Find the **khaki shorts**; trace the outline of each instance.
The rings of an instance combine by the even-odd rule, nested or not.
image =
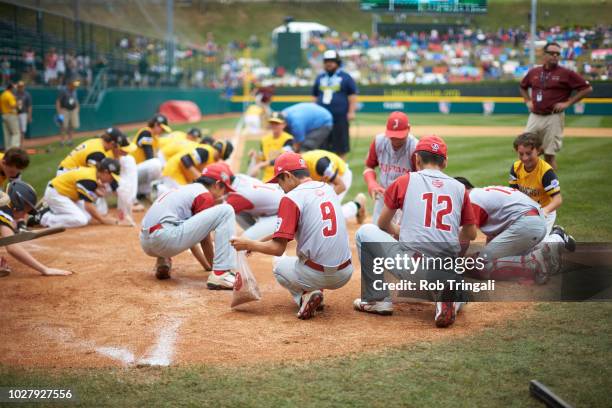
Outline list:
[[[79,111],[75,109],[71,111],[64,109],[60,109],[60,113],[64,116],[63,129],[67,130],[70,129],[78,129],[80,126],[79,115]]]
[[[527,132],[535,133],[542,141],[542,149],[545,155],[554,155],[561,150],[564,125],[564,113],[559,113],[548,115],[541,115],[530,113],[528,121],[525,130]]]

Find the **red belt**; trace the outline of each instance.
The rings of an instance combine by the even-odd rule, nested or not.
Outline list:
[[[539,214],[538,210],[534,209],[532,209],[523,214],[525,216],[538,216]]]
[[[148,229],[148,233],[151,234],[155,231],[163,228],[163,225],[161,224],[157,224],[155,225],[154,225]]]
[[[324,272],[326,268],[329,269],[334,269],[339,270],[343,269],[349,265],[351,264],[351,259],[348,259],[347,261],[336,267],[325,267],[314,262],[310,260],[305,260],[305,265],[309,266],[311,268],[321,272]]]

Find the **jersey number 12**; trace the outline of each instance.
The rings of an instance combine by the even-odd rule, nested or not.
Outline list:
[[[451,226],[443,222],[443,217],[451,213],[453,208],[452,198],[448,195],[436,195],[437,206],[445,205],[445,207],[437,209],[435,216],[435,228],[444,231],[451,231]],[[426,202],[424,226],[429,228],[432,226],[434,194],[431,192],[427,192],[422,195],[422,200]]]

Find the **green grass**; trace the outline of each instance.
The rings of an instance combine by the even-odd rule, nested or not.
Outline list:
[[[0,366],[0,385],[26,387],[75,387],[83,406],[304,406],[409,406],[420,407],[539,406],[528,394],[528,380],[539,379],[574,406],[609,406],[609,390],[612,386],[611,335],[612,304],[603,303],[554,303],[538,305],[532,316],[518,321],[504,322],[471,336],[436,342],[424,342],[374,353],[367,353],[304,363],[260,364],[237,367],[201,366],[135,369],[58,370],[22,369]],[[559,172],[564,200],[557,219],[579,240],[605,241],[612,239],[612,210],[609,205],[612,193],[612,139],[596,138],[569,138],[564,141],[564,147],[559,157]],[[448,174],[467,176],[475,185],[506,184],[508,170],[515,157],[510,138],[448,138],[450,156]],[[24,177],[40,189],[52,175],[58,162],[69,149],[57,150],[48,155],[36,155]],[[363,138],[353,140],[353,151],[348,159],[355,177],[348,197],[366,189],[360,174],[370,140]],[[465,115],[464,124],[488,124],[494,121],[524,124],[524,117],[509,118],[501,115],[490,118]],[[456,118],[430,115],[414,115],[411,119],[420,124],[456,124]],[[200,125],[211,129],[234,128],[236,118],[208,120]],[[385,115],[364,115],[360,119],[384,124]],[[248,141],[245,150],[256,147],[257,141]],[[247,159],[243,155],[242,169],[246,169]],[[603,124],[607,118],[591,118]],[[192,125],[174,126],[185,130]]]
[[[375,353],[366,353],[306,363],[261,364],[235,367],[196,366],[175,368],[63,370],[50,373],[43,370],[28,370],[0,367],[0,383],[4,386],[35,387],[71,387],[77,390],[81,403],[73,406],[199,406],[222,407],[298,406],[303,407],[364,406],[459,407],[510,406],[514,407],[539,406],[529,395],[528,382],[537,378],[574,406],[608,406],[612,370],[610,350],[612,304],[606,303],[540,304],[528,319],[507,322],[483,330],[476,335],[435,342],[423,342]]]

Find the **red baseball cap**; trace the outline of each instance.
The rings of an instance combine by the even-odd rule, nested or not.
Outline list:
[[[392,138],[405,139],[408,135],[410,130],[410,126],[408,116],[404,113],[399,111],[395,111],[390,114],[388,119],[385,133],[386,137]]]
[[[224,163],[214,163],[205,167],[202,172],[201,176],[207,178],[223,183],[226,187],[229,192],[233,192],[235,191],[231,186],[231,177],[233,175],[228,165]]]
[[[442,156],[447,159],[447,145],[440,137],[433,135],[430,136],[426,136],[420,139],[415,149],[415,152],[422,151],[430,152],[431,153]]]
[[[292,152],[285,152],[277,157],[274,164],[274,177],[266,182],[271,183],[277,183],[277,178],[281,173],[296,170],[303,169],[307,168],[306,164],[304,160],[300,154]]]

